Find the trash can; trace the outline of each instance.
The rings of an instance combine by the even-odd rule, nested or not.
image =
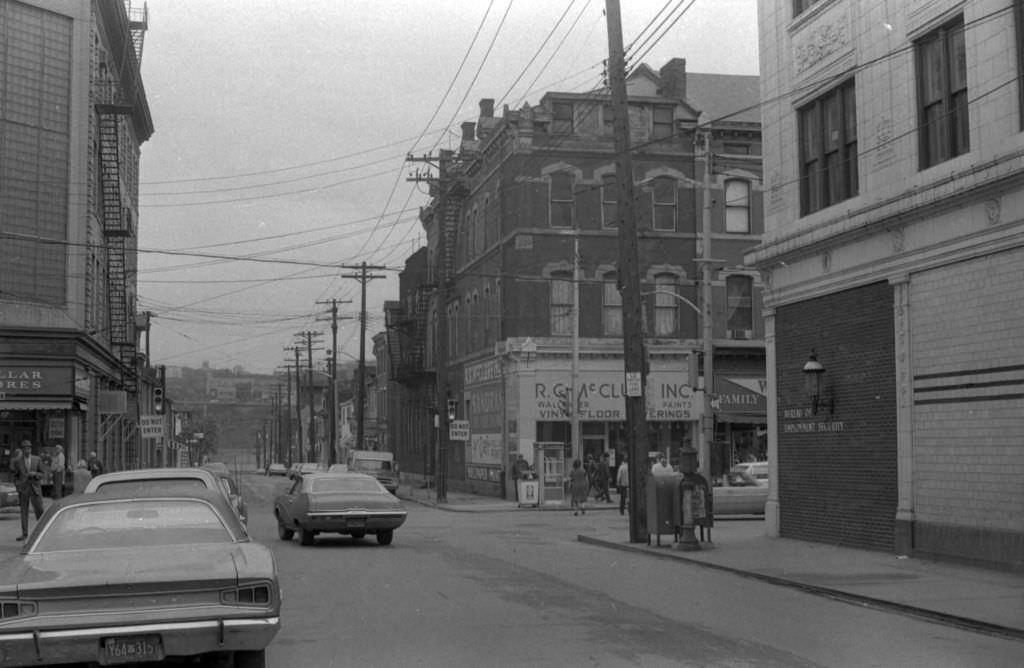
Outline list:
[[[529,506],[535,507],[539,505],[539,481],[535,478],[531,479],[521,479],[516,481],[518,497],[518,504],[520,507]]]
[[[679,520],[679,484],[683,476],[677,473],[672,474],[652,475],[647,477],[646,492],[648,545],[652,534],[657,536],[657,545],[661,544],[660,538],[662,534],[669,534],[675,537]]]

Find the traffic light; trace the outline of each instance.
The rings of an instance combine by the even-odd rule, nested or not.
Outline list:
[[[457,405],[456,400],[452,399],[447,399],[447,411],[448,421],[450,422],[456,420],[456,411]]]
[[[153,392],[153,404],[154,412],[158,414],[163,414],[165,409],[164,402],[164,388],[160,387],[154,387]]]

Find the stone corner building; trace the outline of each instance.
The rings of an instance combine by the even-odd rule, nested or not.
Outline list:
[[[769,530],[786,537],[1019,568],[1024,567],[1024,295],[1024,116],[1022,3],[1000,0],[873,3],[848,0],[766,0],[759,8],[766,194],[764,242],[746,256],[765,280],[769,456],[774,484],[768,506]],[[803,372],[812,353],[823,370]]]

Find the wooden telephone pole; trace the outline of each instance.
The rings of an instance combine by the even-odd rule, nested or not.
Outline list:
[[[365,346],[367,313],[366,308],[366,288],[368,281],[386,277],[382,275],[367,273],[373,270],[382,270],[386,268],[382,266],[369,266],[365,261],[356,266],[342,265],[343,268],[359,270],[359,274],[346,274],[342,277],[358,280],[361,284],[360,333],[357,398],[357,449],[365,449],[365,411],[366,401]]]
[[[646,418],[646,356],[643,339],[638,240],[634,199],[633,167],[630,153],[629,120],[621,19],[619,0],[605,0],[609,48],[608,75],[614,119],[613,128],[616,157],[616,176],[618,183],[618,232],[619,248],[618,285],[622,298],[626,418],[629,475],[630,543],[646,542],[648,538],[646,523],[646,485],[648,441]]]
[[[336,299],[332,299],[328,302],[317,301],[316,304],[330,304],[331,310],[332,347],[330,352],[329,365],[329,372],[331,385],[329,395],[329,418],[330,422],[329,433],[329,450],[326,462],[327,466],[337,463],[337,357],[338,353],[337,342],[338,322],[339,318],[337,309],[338,303],[351,303],[351,299],[340,302]],[[346,319],[342,315],[339,319]]]

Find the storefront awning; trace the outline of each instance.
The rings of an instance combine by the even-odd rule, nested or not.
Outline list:
[[[750,414],[730,412],[716,412],[715,417],[716,421],[726,423],[759,424],[766,424],[767,418],[765,414]]]
[[[0,410],[13,411],[54,410],[69,410],[73,408],[71,400],[65,401],[28,401],[24,402],[14,401],[0,401]]]

